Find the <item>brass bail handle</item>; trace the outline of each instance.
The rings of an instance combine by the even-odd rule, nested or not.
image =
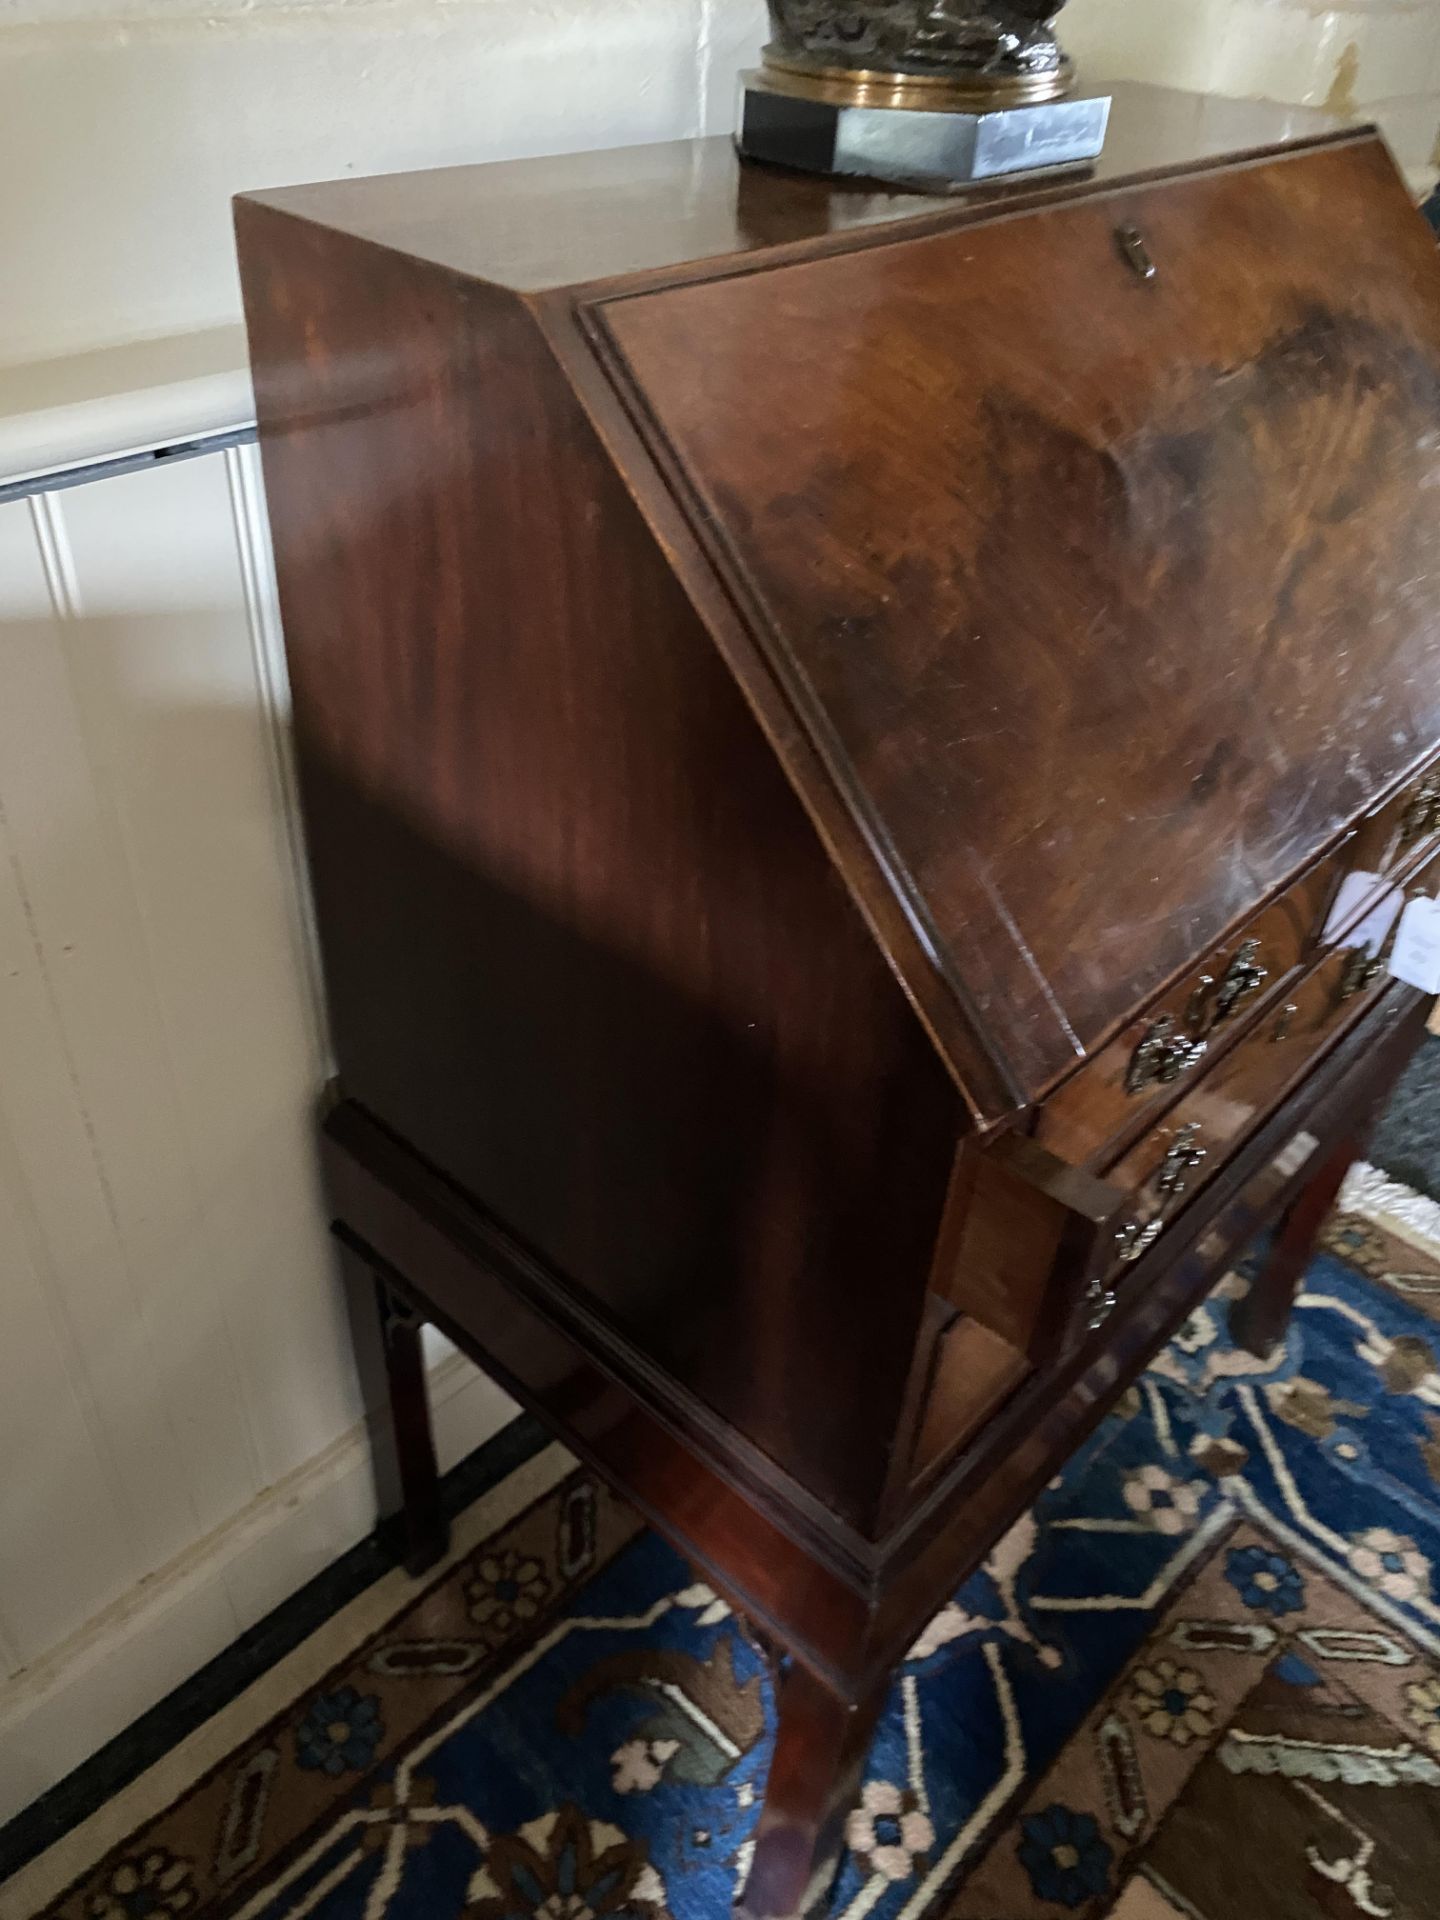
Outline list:
[[[1401,824],[1398,847],[1403,850],[1440,828],[1440,775],[1431,774],[1424,779],[1410,802]]]
[[[1211,1034],[1269,979],[1269,970],[1259,963],[1260,940],[1251,938],[1241,942],[1220,978],[1202,973],[1188,1001],[1184,1017],[1186,1032],[1180,1032],[1175,1016],[1164,1014],[1150,1024],[1131,1058],[1124,1083],[1126,1091],[1134,1096],[1155,1083],[1170,1084],[1205,1056]]]
[[[1217,984],[1214,975],[1202,974],[1187,1004],[1186,1022],[1198,1037],[1206,1036],[1233,1014],[1243,1001],[1259,990],[1269,976],[1268,969],[1259,964],[1260,941],[1252,938],[1242,941]]]
[[[1412,883],[1406,887],[1404,898],[1383,940],[1373,951],[1367,945],[1348,948],[1336,995],[1337,1004],[1342,1004],[1369,989],[1386,970],[1397,939],[1405,904],[1425,889]]]
[[[1124,1083],[1126,1092],[1134,1096],[1154,1084],[1169,1085],[1204,1055],[1207,1049],[1206,1041],[1179,1034],[1174,1016],[1161,1015],[1150,1024],[1131,1057]]]

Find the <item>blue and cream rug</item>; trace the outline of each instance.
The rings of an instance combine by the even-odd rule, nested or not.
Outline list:
[[[1310,1273],[1286,1345],[1261,1363],[1228,1343],[1226,1305],[1245,1281],[1232,1275],[910,1652],[868,1764],[831,1910],[846,1920],[1033,1920],[1065,1913],[1139,1920],[1302,1920],[1311,1916],[1434,1917],[1440,1906],[1440,1207],[1359,1168]],[[472,1549],[342,1660],[44,1908],[45,1920],[449,1920],[724,1920],[744,1868],[768,1760],[771,1696],[764,1659],[740,1620],[618,1502],[577,1472]]]

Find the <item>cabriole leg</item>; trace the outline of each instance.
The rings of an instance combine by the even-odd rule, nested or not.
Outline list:
[[[345,1238],[338,1240],[349,1289],[352,1332],[363,1394],[371,1422],[372,1456],[381,1529],[392,1539],[407,1571],[419,1576],[443,1557],[448,1545],[448,1525],[443,1514],[421,1337],[422,1317],[387,1281],[358,1245]]]
[[[750,1873],[736,1908],[740,1920],[784,1920],[800,1911],[807,1895],[834,1872],[842,1847],[847,1816],[857,1801],[862,1770],[887,1690],[884,1684],[858,1704],[841,1698],[795,1661],[778,1682],[776,1743]]]

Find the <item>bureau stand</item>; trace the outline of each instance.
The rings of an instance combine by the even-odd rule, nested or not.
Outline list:
[[[619,1354],[608,1367],[532,1258],[359,1109],[341,1101],[325,1120],[325,1164],[346,1264],[364,1306],[384,1327],[389,1401],[405,1498],[397,1510],[408,1570],[419,1574],[447,1547],[418,1341],[421,1323],[431,1321],[613,1483],[792,1661],[777,1679],[777,1740],[743,1910],[755,1916],[791,1915],[835,1866],[874,1726],[891,1684],[892,1670],[942,1601],[975,1569],[1159,1347],[1257,1237],[1273,1228],[1269,1257],[1230,1314],[1236,1338],[1262,1356],[1279,1337],[1316,1238],[1373,1118],[1423,1033],[1429,1003],[1399,987],[1315,1086],[1271,1123],[1227,1176],[1215,1210],[1136,1270],[1131,1295],[1095,1341],[1008,1406],[916,1524],[863,1566],[843,1566],[793,1534],[698,1431],[678,1430],[647,1404]],[[475,1337],[476,1316],[496,1330],[493,1345]]]

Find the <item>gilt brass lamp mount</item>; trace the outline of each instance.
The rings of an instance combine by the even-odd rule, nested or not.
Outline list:
[[[840,0],[768,0],[772,33],[758,70],[742,75],[738,145],[743,156],[827,174],[858,174],[916,185],[963,184],[1014,172],[1078,164],[1095,158],[1104,143],[1109,96],[1075,96],[1073,65],[1055,38],[1054,20],[1065,0],[870,0],[855,7]]]

